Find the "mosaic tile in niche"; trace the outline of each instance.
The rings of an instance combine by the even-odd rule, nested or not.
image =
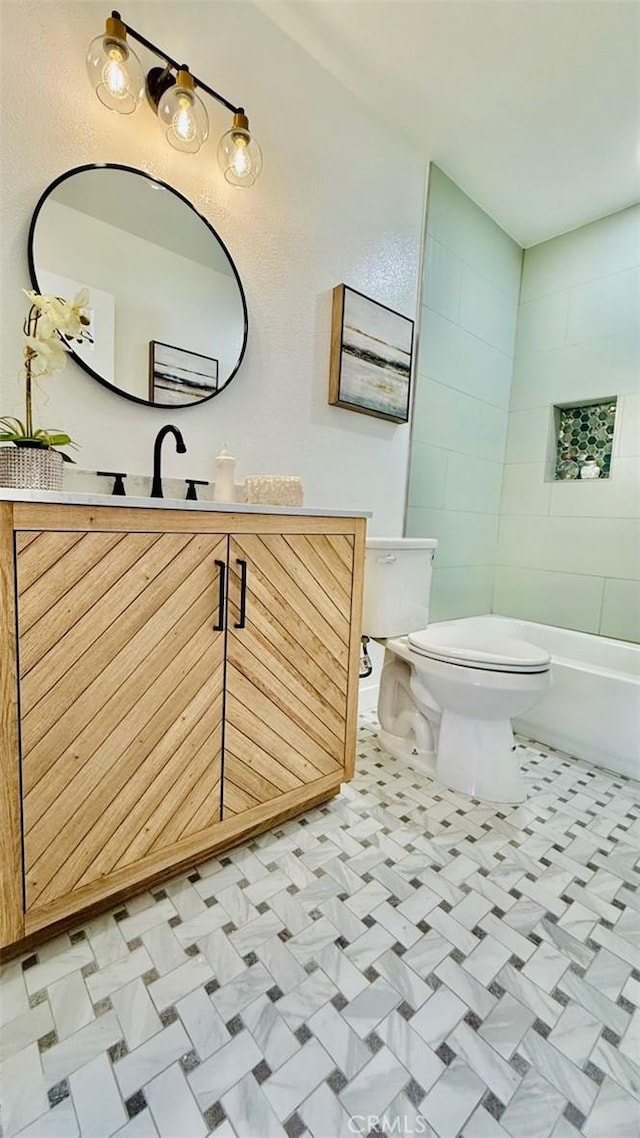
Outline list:
[[[593,458],[600,470],[600,478],[609,478],[610,472],[617,400],[613,398],[609,400],[575,406],[559,406],[555,407],[557,436],[556,462],[554,478],[563,480],[579,478],[581,470],[588,458]]]

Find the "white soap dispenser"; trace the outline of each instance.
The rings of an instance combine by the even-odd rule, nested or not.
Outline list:
[[[227,449],[228,445],[225,441],[221,452],[215,460],[215,471],[213,500],[217,502],[235,502],[235,474],[236,458],[231,455]]]

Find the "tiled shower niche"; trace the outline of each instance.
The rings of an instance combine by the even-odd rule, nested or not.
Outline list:
[[[556,448],[555,467],[553,476],[555,480],[583,479],[594,475],[596,467],[599,471],[598,478],[609,478],[610,472],[617,400],[613,398],[580,404],[554,406],[556,434]]]

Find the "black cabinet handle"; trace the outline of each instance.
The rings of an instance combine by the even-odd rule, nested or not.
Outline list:
[[[218,622],[213,625],[213,631],[224,631],[224,622],[226,582],[226,562],[218,559],[214,562],[219,569],[219,588],[218,611]]]
[[[246,602],[247,580],[247,564],[246,560],[240,559],[236,559],[236,563],[240,568],[241,577],[240,580],[240,604],[239,621],[234,624],[234,628],[239,629],[243,629],[246,624]]]

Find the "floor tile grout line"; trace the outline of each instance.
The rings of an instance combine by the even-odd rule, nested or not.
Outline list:
[[[260,867],[258,877],[238,872],[233,889],[240,905],[240,895],[255,880],[264,879],[255,896],[265,896],[257,912],[239,927],[244,930],[272,910],[271,901],[278,894],[269,891],[268,875],[280,874],[283,882],[289,876],[280,861],[286,854],[288,868],[298,864],[313,875],[314,883],[300,888],[293,883],[281,893],[287,900],[289,920],[298,912],[306,921],[297,932],[281,928],[285,923],[278,917],[283,946],[291,944],[295,961],[298,942],[301,946],[300,960],[307,966],[288,992],[293,996],[306,983],[305,993],[315,989],[310,977],[323,975],[338,991],[337,1012],[352,1031],[346,1013],[356,994],[344,997],[338,978],[329,977],[320,963],[318,967],[319,943],[329,943],[336,933],[337,960],[354,969],[353,975],[360,974],[365,1007],[381,989],[376,963],[391,950],[386,922],[393,917],[389,929],[415,928],[407,944],[396,943],[399,964],[412,945],[421,946],[433,943],[433,935],[444,939],[428,919],[431,913],[438,927],[454,934],[461,948],[450,942],[443,960],[451,962],[446,972],[449,984],[442,982],[433,970],[442,967],[437,960],[425,974],[416,955],[406,962],[418,985],[430,979],[433,990],[415,1009],[405,1008],[405,1040],[416,1038],[427,1047],[411,1021],[440,992],[439,1000],[455,1000],[468,1009],[461,1017],[467,1025],[447,1027],[442,1038],[449,1054],[447,1063],[427,1093],[436,1088],[455,1058],[455,1034],[460,1030],[470,1046],[475,1046],[471,1032],[479,1032],[479,1057],[472,1067],[463,1062],[466,1070],[486,1088],[482,1100],[490,1093],[482,1073],[482,1062],[490,1062],[506,1077],[506,1063],[517,1073],[522,1086],[522,1070],[504,1057],[493,1043],[480,1033],[488,1011],[481,1016],[469,1010],[468,998],[483,999],[480,1008],[498,1007],[498,995],[505,992],[499,980],[502,964],[492,980],[481,980],[465,967],[467,958],[483,944],[500,943],[499,931],[502,921],[510,944],[524,953],[524,940],[532,946],[526,961],[512,953],[507,962],[518,995],[517,1003],[537,1017],[532,1040],[541,1037],[550,1047],[536,1045],[541,1055],[557,1053],[559,1065],[569,1076],[571,1071],[592,1080],[596,1089],[587,1118],[595,1110],[600,1096],[599,1081],[606,1077],[608,1085],[617,1087],[623,1106],[629,1096],[621,1082],[600,1067],[593,1057],[604,1039],[604,1055],[613,1054],[630,1022],[629,1010],[636,1006],[625,996],[611,997],[584,978],[586,965],[615,957],[629,980],[633,971],[628,961],[614,950],[628,944],[632,952],[632,938],[627,940],[625,930],[633,927],[635,909],[618,896],[622,889],[634,893],[635,877],[630,867],[633,847],[614,805],[620,800],[624,805],[624,818],[632,828],[640,812],[634,800],[636,785],[631,780],[599,769],[556,750],[519,737],[518,744],[531,798],[519,807],[496,808],[462,796],[439,786],[407,763],[393,760],[381,752],[374,737],[375,719],[373,715],[361,719],[357,747],[358,757],[356,778],[332,804],[314,808],[301,818],[290,820],[275,830],[218,859],[208,859],[218,865],[212,874],[201,879],[212,882],[206,898],[216,901],[216,895],[229,886],[225,882],[226,866],[238,864],[250,866],[250,856],[259,855],[255,865]],[[164,960],[180,962],[163,971],[159,955],[156,959],[161,978],[168,976],[163,990],[172,1001],[168,1009],[174,1016],[149,1038],[158,1040],[176,1020],[197,1055],[197,1041],[173,1005],[183,998],[179,991],[170,991],[183,976],[192,977],[198,959],[204,960],[202,945],[209,933],[199,936],[194,924],[193,955],[175,931],[183,922],[182,915],[174,926],[157,910],[130,927],[146,928],[166,929],[167,943],[162,932],[150,939],[148,960],[155,961],[151,947],[171,944],[174,937],[176,946]],[[591,1015],[601,1027],[585,1058],[578,1062],[549,1036],[568,1008],[581,1008],[592,1003]],[[84,1027],[98,1023],[102,1015],[96,1013],[92,990],[99,981],[89,984],[84,968],[65,972],[70,944],[63,934],[31,955],[33,964],[40,963],[39,950],[44,959],[43,977],[81,975],[95,1018]],[[369,888],[369,882],[379,882],[373,891],[371,905],[361,909],[363,920],[354,913],[355,926],[347,924],[348,937],[326,916],[324,907],[343,894],[346,900]],[[253,979],[266,974],[274,983],[273,1022],[291,1030],[285,1018],[278,1011],[277,983],[273,972],[262,959],[260,934],[255,941],[255,933],[263,927],[258,922],[250,935],[239,939],[254,946],[244,958],[235,983],[257,965],[264,970]],[[486,904],[493,898],[490,931],[458,924],[452,909],[467,897],[481,897],[487,889]],[[401,899],[411,883],[410,900],[417,888],[428,888],[439,882],[442,895],[419,922],[424,928],[419,930],[414,921],[404,918]],[[112,964],[106,948],[113,915],[122,912],[121,906],[99,919],[103,927],[103,964],[96,967],[98,946],[89,939],[84,954],[94,961],[93,976],[105,972]],[[227,1021],[238,1020],[226,1039],[203,1062],[236,1039],[238,1030],[246,1033],[258,1053],[265,1055],[254,1032],[243,1019],[245,1005],[240,1005],[238,1014]],[[194,887],[194,877],[186,872],[175,879],[184,891],[184,904],[203,914],[203,896]],[[373,1012],[370,1056],[361,1071],[370,1066],[383,1043],[376,1033],[387,1019],[402,1013],[392,1009],[381,1016]],[[162,887],[129,902],[132,915],[154,909],[168,894]],[[591,930],[580,935],[581,907],[576,908],[579,920],[562,924],[562,919],[580,900],[590,899],[594,912],[581,923],[591,925]],[[56,1050],[83,1030],[83,1026],[60,1042],[49,1040],[39,1063],[55,1061]],[[121,972],[127,976],[127,962],[142,940],[130,937],[124,953],[112,963],[123,962]],[[404,1000],[400,968],[397,974],[385,972],[384,984],[397,992],[400,1001]],[[235,925],[227,933],[213,920],[213,931],[219,933],[216,943],[233,945]],[[38,1004],[32,1005],[26,985],[27,970],[21,983],[23,1015],[35,1010]],[[126,1030],[115,1008],[108,1006],[100,1011],[109,1014],[123,1041]],[[573,980],[568,986],[582,997],[578,1002],[563,990],[563,980],[572,974],[579,984],[577,991]],[[42,984],[51,1022],[55,1024],[49,991],[56,978]],[[213,1010],[216,1006],[215,991],[234,982],[232,978],[206,994]],[[301,996],[302,1028],[315,1012],[315,1004],[306,1013]],[[156,981],[145,973],[139,980],[145,991]],[[411,1072],[398,1054],[394,1059],[412,1081]],[[179,1057],[162,1066],[163,1071],[182,1065]],[[568,959],[564,973],[553,979],[561,963],[563,955]],[[420,879],[420,864],[428,868],[427,886]],[[546,975],[548,990],[535,981],[545,981],[545,962],[548,957],[550,970]],[[361,956],[358,941],[368,945],[366,960]],[[115,1071],[120,1060],[109,1055],[110,1070]],[[157,1070],[147,1076],[140,1091],[159,1074]],[[127,1102],[119,1081],[115,1079],[120,1101]],[[144,1040],[127,1053],[133,1057],[148,1040]],[[549,856],[556,846],[565,863]],[[286,1058],[270,1070],[267,1080],[286,1062]],[[604,930],[601,942],[590,935],[597,930]],[[486,954],[474,959],[491,961],[491,949]],[[295,1114],[315,1092],[301,1099]],[[617,929],[618,921],[630,914],[622,929]],[[76,1105],[71,1088],[68,1096],[76,1114]],[[531,980],[526,973],[531,960],[534,964]],[[113,925],[114,936],[121,933],[117,920]],[[296,1055],[303,1053],[305,1044],[301,1039]],[[75,925],[75,936],[83,932],[83,925]],[[74,1066],[67,1079],[83,1068]],[[511,1056],[515,1061],[522,1039]],[[395,883],[400,897],[391,896]],[[358,868],[370,864],[373,873]],[[324,867],[335,863],[334,874]],[[338,1093],[347,1092],[351,1079]],[[358,957],[348,951],[355,944]],[[167,903],[169,911],[177,913],[176,907]],[[525,937],[520,948],[516,937]],[[256,1076],[256,1087],[265,1086]],[[111,1049],[103,1047],[96,1057]],[[617,939],[609,941],[607,930]],[[329,839],[341,834],[340,842]],[[380,874],[376,877],[375,867],[380,865]],[[185,899],[193,894],[193,905]],[[216,886],[216,874],[223,875]],[[459,976],[464,988],[457,988]],[[557,990],[563,1001],[552,994]],[[318,935],[314,945],[314,927]],[[527,1001],[533,1000],[533,1012]],[[228,1119],[232,1132],[238,1134]],[[448,985],[456,978],[454,988]]]

